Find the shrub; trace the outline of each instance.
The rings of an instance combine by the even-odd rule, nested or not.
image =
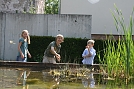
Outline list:
[[[60,45],[62,45],[60,55],[61,53],[61,62],[65,63],[69,62],[70,63],[81,63],[82,59],[81,54],[82,56],[82,53],[84,50],[88,39],[74,38],[65,38],[64,42]],[[31,44],[29,46],[29,50],[32,56],[32,58],[30,59],[28,59],[28,61],[37,62],[42,62],[43,57],[44,53],[45,50],[51,41],[55,40],[55,38],[50,36],[31,36]],[[103,56],[103,41],[99,40],[95,40],[95,44],[94,47],[96,50],[96,52],[99,52],[99,50],[102,58]],[[96,55],[95,62],[98,63],[97,57]]]

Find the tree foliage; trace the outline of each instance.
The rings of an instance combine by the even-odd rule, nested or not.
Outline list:
[[[45,3],[45,14],[58,14],[59,8],[59,0],[46,0]]]

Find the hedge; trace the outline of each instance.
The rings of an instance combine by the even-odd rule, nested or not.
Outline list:
[[[80,63],[81,65],[82,57],[83,56],[81,56],[84,50],[87,43],[88,39],[74,38],[65,38],[64,42],[60,45],[62,46],[61,49],[60,56],[61,54],[61,62],[66,63]],[[30,62],[42,62],[45,49],[46,49],[50,42],[55,40],[55,38],[50,36],[30,36],[31,40],[31,44],[29,46],[29,50],[32,56],[33,57],[27,60]],[[95,48],[97,53],[100,52],[102,57],[103,55],[103,41],[99,40],[95,40],[95,43],[94,48]],[[95,63],[99,63],[99,61],[96,55],[95,59]]]

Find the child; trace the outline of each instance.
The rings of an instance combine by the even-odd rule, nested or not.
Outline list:
[[[52,41],[48,46],[44,53],[43,59],[43,63],[56,63],[56,58],[58,62],[59,60],[60,62],[60,54],[58,54],[60,51],[61,45],[59,45],[63,42],[64,38],[63,35],[59,34],[58,34],[56,37],[55,41]]]
[[[28,53],[28,57],[31,58],[31,55],[29,51],[28,50],[28,44],[30,44],[30,38],[29,34],[27,30],[23,30],[21,35],[21,39],[20,37],[18,47],[18,52],[17,61],[27,62],[27,55]]]
[[[96,50],[93,48],[94,44],[95,41],[93,40],[88,40],[87,43],[86,49],[84,51],[82,55],[82,57],[85,59],[82,60],[83,64],[91,64],[92,65],[94,61],[94,58],[96,54]]]

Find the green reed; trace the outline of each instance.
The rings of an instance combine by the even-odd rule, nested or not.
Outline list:
[[[129,25],[126,25],[121,10],[118,10],[118,9],[115,4],[114,7],[115,5],[115,12],[111,11],[114,21],[115,26],[117,30],[117,32],[119,31],[123,31],[124,35],[123,36],[119,36],[119,37],[118,41],[114,40],[114,37],[113,36],[107,37],[107,41],[105,41],[106,47],[104,51],[104,56],[103,61],[100,61],[107,65],[107,67],[106,72],[107,72],[109,77],[111,77],[115,79],[115,81],[119,83],[120,80],[125,79],[125,80],[124,84],[128,84],[129,80],[134,76],[134,70],[133,72],[134,68],[134,43],[132,37],[133,26],[133,22],[134,20],[132,16],[133,15],[133,11],[132,14],[131,16],[130,14],[130,18]],[[134,9],[133,10],[134,12]]]

